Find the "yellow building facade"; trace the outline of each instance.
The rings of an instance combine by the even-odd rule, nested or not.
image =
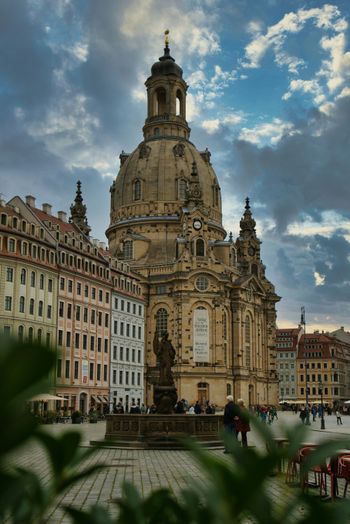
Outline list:
[[[167,331],[177,354],[174,372],[178,396],[192,402],[199,400],[203,405],[207,400],[220,406],[224,404],[227,393],[242,398],[250,405],[277,403],[278,384],[275,366],[275,304],[279,299],[272,284],[265,278],[265,270],[260,257],[260,242],[256,235],[255,225],[248,198],[241,221],[239,238],[235,242],[231,235],[227,238],[222,222],[222,215],[220,186],[212,165],[210,151],[199,151],[190,140],[190,130],[186,120],[186,94],[188,86],[182,76],[182,70],[173,60],[167,43],[163,55],[152,67],[151,75],[146,81],[148,102],[147,116],[143,130],[144,139],[131,154],[122,153],[120,171],[111,188],[110,226],[106,231],[111,255],[127,261],[134,270],[142,274],[147,284],[147,310],[145,324],[146,398],[149,405],[153,400],[153,387],[157,378],[156,358],[153,347],[155,339]]]

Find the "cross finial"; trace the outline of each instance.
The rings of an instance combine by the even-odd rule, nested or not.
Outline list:
[[[249,197],[246,197],[245,202],[246,202],[245,209],[248,210],[250,209],[250,205],[249,204],[250,200]]]

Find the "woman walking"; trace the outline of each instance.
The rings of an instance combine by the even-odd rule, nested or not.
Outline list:
[[[249,420],[249,416],[245,406],[244,403],[243,399],[239,399],[238,398],[237,403],[239,410],[239,414],[238,419],[236,422],[236,432],[238,436],[239,431],[241,434],[241,440],[243,448],[248,446],[247,439],[247,434],[250,430]]]

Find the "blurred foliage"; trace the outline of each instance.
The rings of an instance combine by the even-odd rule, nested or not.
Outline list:
[[[115,502],[118,507],[118,516],[111,517],[106,508],[95,505],[85,512],[69,506],[65,508],[73,523],[78,524],[313,524],[342,524],[350,521],[350,500],[333,503],[325,503],[314,493],[286,486],[284,477],[277,474],[279,464],[295,456],[302,442],[306,440],[306,429],[301,423],[285,431],[290,443],[289,447],[279,447],[273,439],[270,429],[252,417],[250,422],[266,448],[242,448],[238,442],[226,435],[222,435],[231,454],[225,456],[205,450],[191,440],[186,441],[186,445],[201,468],[205,482],[197,483],[193,478],[193,485],[175,495],[170,489],[157,489],[144,499],[131,483],[124,483],[121,499]],[[6,339],[0,341],[0,392],[3,404],[3,420],[0,436],[0,522],[5,521],[15,524],[37,524],[51,521],[47,516],[56,499],[74,484],[99,469],[98,465],[84,466],[84,461],[95,452],[95,448],[84,449],[80,447],[80,434],[72,431],[64,432],[55,437],[38,426],[34,418],[24,411],[25,402],[34,395],[45,391],[45,380],[54,364],[55,356],[49,349]],[[46,451],[51,472],[50,480],[45,482],[33,471],[15,466],[15,454],[22,444],[30,445],[29,438]],[[334,453],[337,449],[350,446],[349,439],[325,442],[308,455],[302,467],[301,475]],[[276,493],[282,495],[276,501]]]

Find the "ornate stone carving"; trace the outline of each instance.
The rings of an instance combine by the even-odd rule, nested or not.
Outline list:
[[[184,144],[180,143],[177,143],[173,148],[173,152],[175,157],[182,157],[184,156],[185,148]]]
[[[151,150],[151,147],[144,143],[143,143],[139,149],[139,159],[141,159],[148,158],[150,154]]]

